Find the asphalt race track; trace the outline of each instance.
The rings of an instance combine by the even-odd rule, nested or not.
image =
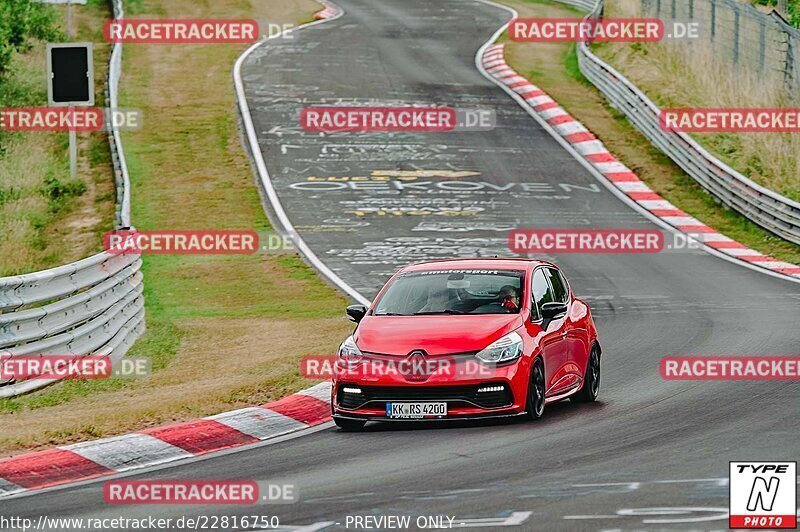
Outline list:
[[[797,424],[800,396],[792,382],[666,382],[658,375],[659,360],[666,355],[800,354],[800,285],[741,267],[698,250],[655,254],[568,255],[549,257],[563,267],[577,294],[589,301],[599,326],[604,353],[600,401],[592,405],[550,404],[541,422],[492,422],[418,426],[370,424],[363,434],[342,433],[331,425],[303,437],[217,456],[132,477],[192,479],[235,478],[294,483],[301,501],[268,508],[286,526],[309,526],[308,530],[345,528],[347,515],[449,515],[468,526],[487,529],[509,518],[528,530],[719,530],[727,528],[727,467],[730,460],[796,460],[800,451]],[[443,257],[508,255],[507,230],[517,227],[657,228],[612,194],[505,93],[475,69],[475,53],[508,18],[507,11],[470,0],[336,0],[346,13],[338,19],[295,32],[293,40],[273,40],[255,50],[244,63],[243,78],[263,154],[279,198],[294,227],[318,256],[349,285],[370,298],[398,266],[417,260]],[[490,132],[313,134],[302,131],[298,117],[302,107],[345,102],[382,104],[393,102],[495,110],[498,126]],[[253,507],[107,506],[103,501],[101,481],[4,501],[6,515],[113,516],[249,515]]]

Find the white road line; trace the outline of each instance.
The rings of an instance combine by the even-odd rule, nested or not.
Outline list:
[[[616,519],[621,516],[615,515],[570,515],[568,516],[563,516],[563,519],[568,520],[581,520],[602,519]]]
[[[524,523],[533,513],[529,511],[523,512],[513,512],[509,517],[503,518],[489,518],[457,519],[458,523],[453,523],[453,528],[462,527],[460,528],[477,527],[490,527],[513,526],[518,526]]]
[[[241,74],[242,65],[252,52],[272,38],[282,37],[283,32],[270,36],[254,44],[242,53],[237,59],[233,68],[233,74],[235,89],[250,151],[256,166],[262,185],[273,210],[281,225],[283,230],[292,240],[297,250],[326,278],[333,284],[359,303],[366,305],[370,304],[369,300],[348,284],[327,266],[311,249],[295,229],[288,217],[273,186],[258,140],[251,113],[244,89],[244,85]],[[333,17],[312,22],[296,27],[292,31],[298,30],[338,19],[344,14],[344,10],[339,7],[339,12]]]

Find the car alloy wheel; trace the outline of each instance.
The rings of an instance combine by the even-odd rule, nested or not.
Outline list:
[[[600,354],[597,347],[593,347],[588,360],[584,380],[583,386],[580,391],[571,398],[574,402],[591,402],[595,401],[599,393],[601,375],[600,366]]]
[[[534,363],[531,370],[531,381],[529,386],[528,401],[528,416],[532,419],[538,419],[542,417],[545,405],[545,380],[543,366],[540,360],[537,359]]]
[[[600,363],[599,356],[596,349],[592,349],[592,353],[590,366],[591,384],[590,391],[591,389],[591,394],[595,399],[599,393],[600,381]]]

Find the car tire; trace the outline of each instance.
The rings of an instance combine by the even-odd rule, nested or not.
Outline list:
[[[544,412],[545,404],[545,382],[544,367],[541,359],[537,358],[531,367],[530,374],[530,381],[528,389],[528,393],[526,409],[526,414],[529,419],[536,420],[541,418]]]
[[[571,397],[572,401],[581,403],[592,402],[596,400],[598,396],[601,379],[600,366],[600,353],[596,346],[592,348],[587,365],[583,386],[579,392]]]
[[[334,421],[337,426],[341,429],[346,432],[354,432],[361,431],[364,427],[367,422],[363,420],[345,419],[346,418],[333,417]]]

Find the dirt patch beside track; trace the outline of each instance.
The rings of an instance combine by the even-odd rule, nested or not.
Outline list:
[[[151,358],[155,372],[149,380],[72,381],[58,384],[32,395],[0,402],[0,448],[4,453],[113,435],[172,421],[190,419],[275,399],[313,384],[299,376],[299,358],[305,355],[331,354],[352,328],[344,315],[345,299],[327,286],[293,253],[242,256],[145,256],[144,265],[148,331],[129,354]],[[238,45],[158,45],[125,44],[121,106],[141,108],[145,122],[142,131],[122,135],[132,178],[132,220],[139,230],[231,229],[268,230],[251,168],[239,141],[231,71],[234,60],[243,48]],[[323,7],[311,0],[221,1],[210,3],[187,0],[127,1],[129,16],[140,18],[251,18],[264,22],[306,22]]]

